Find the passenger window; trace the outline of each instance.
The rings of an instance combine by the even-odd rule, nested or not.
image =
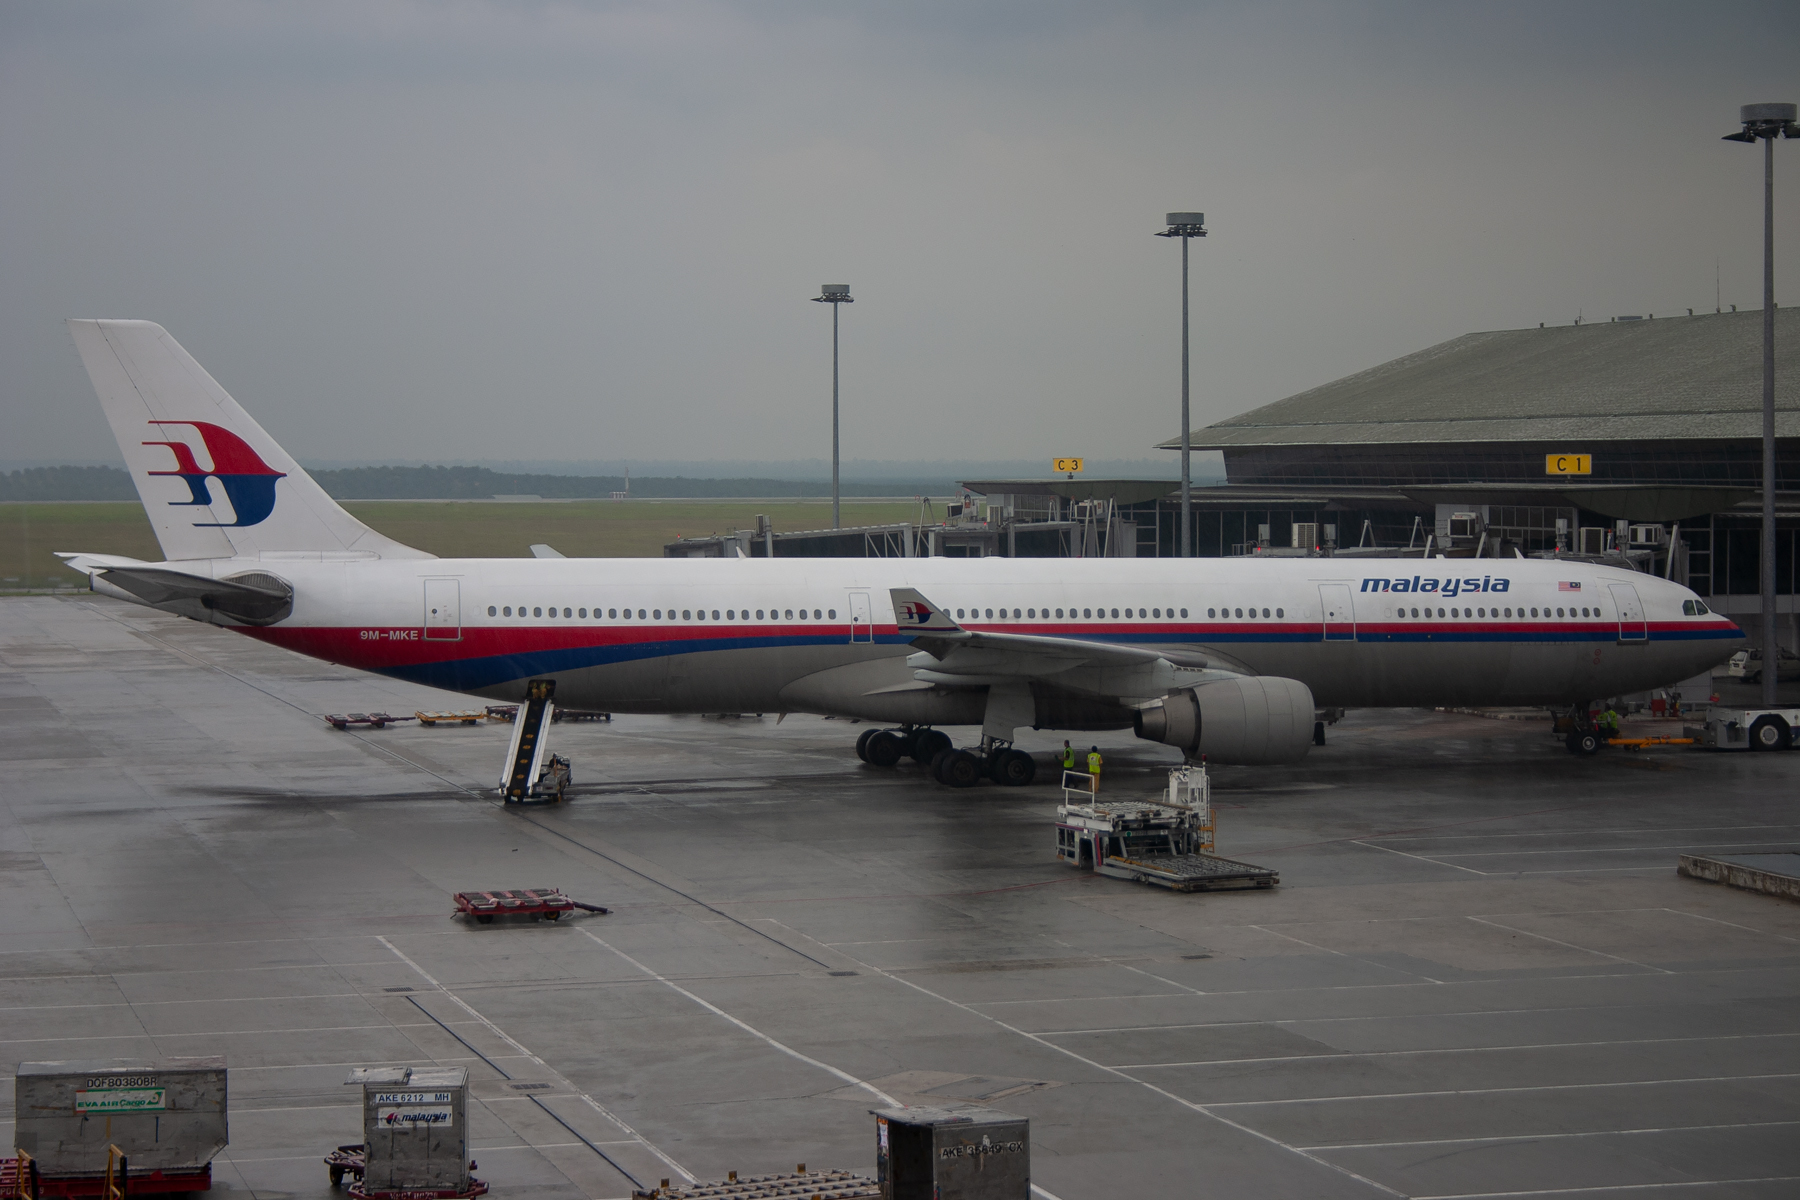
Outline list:
[[[1284,609],[1278,607],[1275,611],[1275,616],[1278,618],[1284,618]]]
[[[618,615],[618,609],[608,609],[608,615],[609,619],[617,619]],[[627,610],[627,616],[629,616],[629,610]],[[598,610],[596,610],[596,614],[598,614]]]
[[[1027,608],[1027,618],[1036,618],[1036,608]]]
[[[1019,609],[1015,608],[1013,611],[1013,618],[1018,619],[1021,615]]]
[[[958,618],[965,618],[965,611],[961,608],[956,609],[956,614]]]
[[[711,618],[716,621],[720,619],[718,610],[712,610],[711,614]]]
[[[566,618],[572,617],[572,610],[568,607],[564,607],[561,614]],[[585,617],[585,610],[583,610],[583,614]]]
[[[756,619],[760,620],[764,619],[764,610],[758,609],[755,613]]]
[[[503,615],[508,617],[512,616],[512,606],[506,606],[503,610]]]
[[[1235,610],[1235,616],[1240,619],[1243,617],[1243,610],[1239,608]]]
[[[662,610],[656,608],[653,612],[653,619],[660,620],[662,619]]]
[[[1262,610],[1262,616],[1267,619],[1270,615],[1270,611],[1267,607]]]
[[[542,617],[543,611],[541,607],[536,607],[533,611],[533,616]]]
[[[1445,610],[1439,607],[1437,614],[1440,618],[1445,617]]]
[[[827,610],[827,615],[829,619],[836,620],[836,613],[835,609]]]
[[[495,606],[488,606],[487,610],[487,614],[492,617],[497,615],[497,611]]]
[[[586,619],[587,615],[587,610],[584,606],[583,608],[578,609],[578,616],[583,619]],[[598,616],[598,610],[596,610],[596,616]]]
[[[736,620],[736,611],[732,609],[728,609],[726,612],[726,620]]]
[[[1209,608],[1207,611],[1209,619],[1216,617],[1216,613],[1213,608]]]
[[[1565,614],[1563,608],[1560,607],[1556,609],[1556,615],[1559,617],[1563,617]]]
[[[682,620],[692,620],[692,614],[691,610],[682,610]]]
[[[986,616],[989,620],[994,616],[992,608],[986,610]]]
[[[784,619],[788,620],[792,620],[794,615],[792,610],[785,610],[785,615]]]
[[[1090,609],[1083,608],[1082,613],[1084,618],[1091,618],[1092,614]]]

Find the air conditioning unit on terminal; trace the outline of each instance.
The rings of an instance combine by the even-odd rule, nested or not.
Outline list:
[[[1577,532],[1576,553],[1588,555],[1603,555],[1606,551],[1606,536],[1608,532],[1604,527],[1580,527]]]
[[[1666,543],[1668,530],[1661,524],[1634,524],[1629,527],[1629,539],[1633,546],[1659,546]]]
[[[1315,523],[1292,523],[1292,546],[1298,549],[1314,549],[1319,545],[1319,526]]]

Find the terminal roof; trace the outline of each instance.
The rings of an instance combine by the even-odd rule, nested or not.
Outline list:
[[[1192,432],[1191,447],[1206,450],[1293,445],[1728,439],[1761,438],[1762,312],[1750,311],[1467,334]],[[1800,437],[1800,309],[1776,311],[1777,436]],[[1179,438],[1159,445],[1161,449],[1179,449]]]

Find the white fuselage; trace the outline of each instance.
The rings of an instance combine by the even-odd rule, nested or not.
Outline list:
[[[259,558],[180,564],[200,575],[267,570],[294,586],[293,613],[278,624],[243,632],[313,656],[443,688],[499,699],[517,699],[532,678],[555,678],[563,705],[637,712],[810,711],[918,723],[980,722],[980,693],[915,684],[913,635],[897,626],[889,589],[916,588],[968,630],[1100,641],[1164,650],[1185,673],[1202,667],[1293,678],[1307,684],[1320,706],[1557,705],[1623,694],[1688,679],[1730,656],[1743,637],[1730,620],[1703,611],[1688,588],[1621,568],[1544,560],[1404,559],[452,559],[379,560],[265,553]],[[1108,704],[1135,698],[1098,695],[1078,684],[1070,692],[1101,707],[1071,706],[1068,728],[1122,723]]]

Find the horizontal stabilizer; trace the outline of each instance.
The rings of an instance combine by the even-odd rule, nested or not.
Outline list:
[[[90,577],[96,591],[118,594],[153,608],[216,624],[218,615],[237,623],[258,626],[272,625],[291,615],[293,594],[290,584],[265,572],[247,572],[230,579],[212,580],[157,567],[111,567],[95,570]]]

